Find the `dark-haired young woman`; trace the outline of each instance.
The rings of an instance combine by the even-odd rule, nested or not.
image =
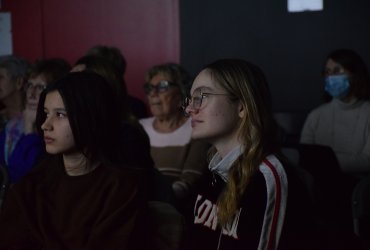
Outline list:
[[[30,173],[10,189],[0,215],[0,249],[127,249],[137,218],[145,203],[145,174],[143,169],[129,167],[122,164],[122,137],[117,135],[122,128],[121,112],[113,91],[102,76],[90,72],[71,73],[48,87],[41,95],[36,120],[37,127],[43,136],[47,152],[51,155],[42,162]]]

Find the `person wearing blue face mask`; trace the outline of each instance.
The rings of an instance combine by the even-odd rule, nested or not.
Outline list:
[[[324,87],[326,103],[311,111],[306,120],[302,130],[300,142],[306,144],[318,144],[328,146],[332,148],[344,173],[352,174],[357,176],[370,175],[370,81],[367,66],[359,55],[354,51],[347,49],[339,49],[333,51],[328,55],[324,69],[325,83]]]
[[[330,75],[325,78],[325,90],[328,94],[334,98],[342,98],[347,96],[349,92],[350,88],[350,84],[348,75],[346,74],[341,74],[339,75]]]

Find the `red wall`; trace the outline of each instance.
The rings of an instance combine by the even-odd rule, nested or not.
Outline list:
[[[2,5],[0,11],[11,11],[12,19],[13,47],[14,54],[24,57],[32,62],[37,58],[62,57],[66,59],[72,64],[92,46],[100,44],[118,47],[126,58],[128,64],[125,78],[130,93],[146,101],[142,88],[146,71],[155,64],[167,62],[179,62],[180,57],[179,38],[179,5],[178,0],[93,0],[86,1],[79,0],[2,0]]]

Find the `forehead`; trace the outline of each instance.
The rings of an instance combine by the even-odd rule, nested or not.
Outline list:
[[[326,67],[329,68],[335,68],[340,67],[338,68],[343,68],[340,64],[331,59],[328,59],[327,63],[326,61]]]
[[[42,84],[46,84],[46,80],[43,74],[39,74],[39,75],[34,76],[29,79],[29,82],[36,84],[38,83]]]
[[[324,71],[325,75],[335,74],[348,73],[346,69],[341,65],[333,60],[329,58],[326,63]]]
[[[54,91],[47,93],[44,104],[45,108],[51,109],[60,108],[64,108],[64,103],[62,98],[58,91]]]
[[[218,90],[222,89],[220,85],[214,78],[209,70],[205,69],[206,70],[203,70],[198,74],[193,83],[191,90],[191,94],[195,93],[193,92],[198,92],[202,91],[204,92],[209,91]]]
[[[159,73],[155,75],[150,79],[150,83],[156,85],[157,83],[158,85],[160,81],[169,81],[171,80],[169,76],[167,74],[161,73]]]

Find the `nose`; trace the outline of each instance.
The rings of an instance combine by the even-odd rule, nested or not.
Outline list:
[[[52,126],[50,120],[50,118],[46,117],[46,118],[42,125],[41,124],[41,129],[44,131],[48,131],[52,130]]]
[[[147,94],[149,96],[157,95],[158,92],[156,88],[152,88]]]
[[[184,110],[185,114],[188,116],[193,115],[191,114],[196,113],[197,110],[194,109],[192,104],[191,103],[187,105]]]
[[[29,92],[31,96],[36,96],[36,93],[37,91],[35,86],[30,86],[28,89]]]

